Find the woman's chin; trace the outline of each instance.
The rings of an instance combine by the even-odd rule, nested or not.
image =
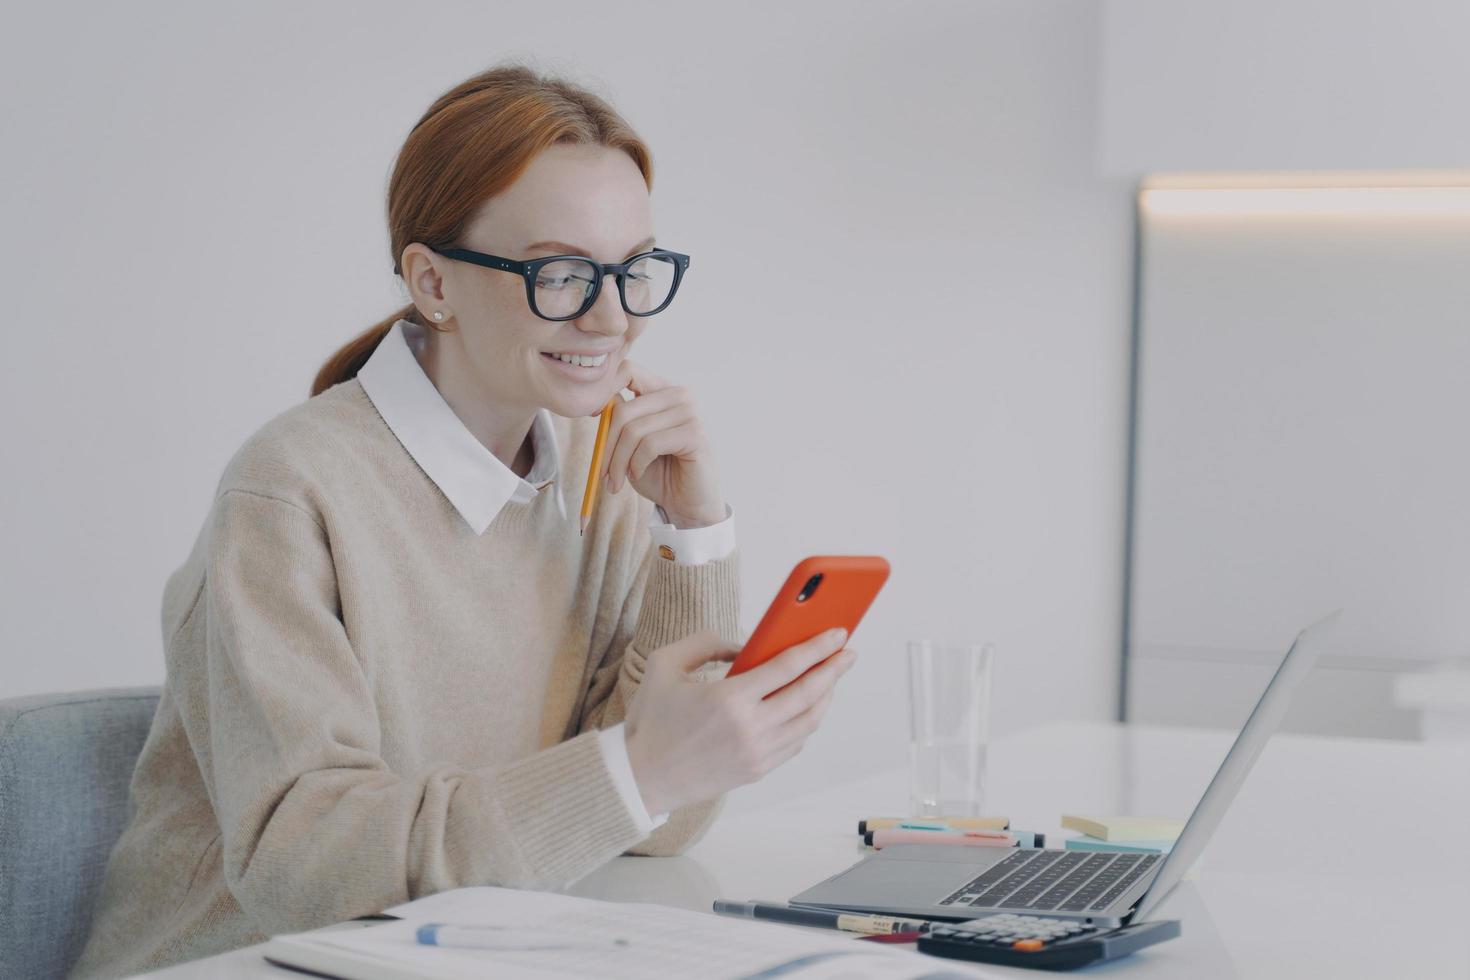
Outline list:
[[[593,417],[599,415],[606,403],[606,399],[599,399],[586,393],[555,392],[547,403],[548,409],[555,414],[568,418]]]

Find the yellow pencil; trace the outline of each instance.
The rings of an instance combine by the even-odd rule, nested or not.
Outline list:
[[[614,406],[619,399],[616,393],[601,412],[598,430],[595,441],[581,508],[579,534],[585,534],[596,499],[600,483],[599,476]]]

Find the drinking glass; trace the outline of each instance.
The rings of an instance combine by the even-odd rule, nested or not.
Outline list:
[[[911,731],[911,814],[917,817],[982,815],[986,800],[986,768],[994,645],[990,643],[947,643],[930,640],[913,640],[908,642],[908,655]]]

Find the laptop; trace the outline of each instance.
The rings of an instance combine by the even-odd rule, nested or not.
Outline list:
[[[1300,631],[1167,856],[1047,849],[958,848],[951,845],[890,845],[791,899],[790,904],[934,919],[963,920],[1004,913],[1072,919],[1110,928],[1143,921],[1163,902],[1206,845],[1251,768],[1280,721],[1293,693],[1318,657],[1326,635],[1342,614],[1339,610]]]

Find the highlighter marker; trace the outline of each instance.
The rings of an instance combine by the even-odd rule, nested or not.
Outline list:
[[[1045,848],[1045,833],[1014,830],[1008,832],[1016,839],[1016,846],[1022,848]],[[892,829],[917,830],[938,833],[965,833],[942,825],[919,821],[907,821]],[[866,844],[871,832],[863,836]]]
[[[873,830],[897,828],[907,824],[921,824],[938,828],[957,830],[1007,830],[1010,824],[1009,818],[1000,816],[980,816],[976,817],[956,816],[951,817],[938,816],[934,817],[872,817],[863,819],[858,822],[858,834],[861,835]]]
[[[939,844],[955,846],[1015,847],[1018,839],[1008,832],[995,831],[938,832],[927,830],[916,830],[893,828],[866,832],[864,842],[878,849],[895,844]]]

